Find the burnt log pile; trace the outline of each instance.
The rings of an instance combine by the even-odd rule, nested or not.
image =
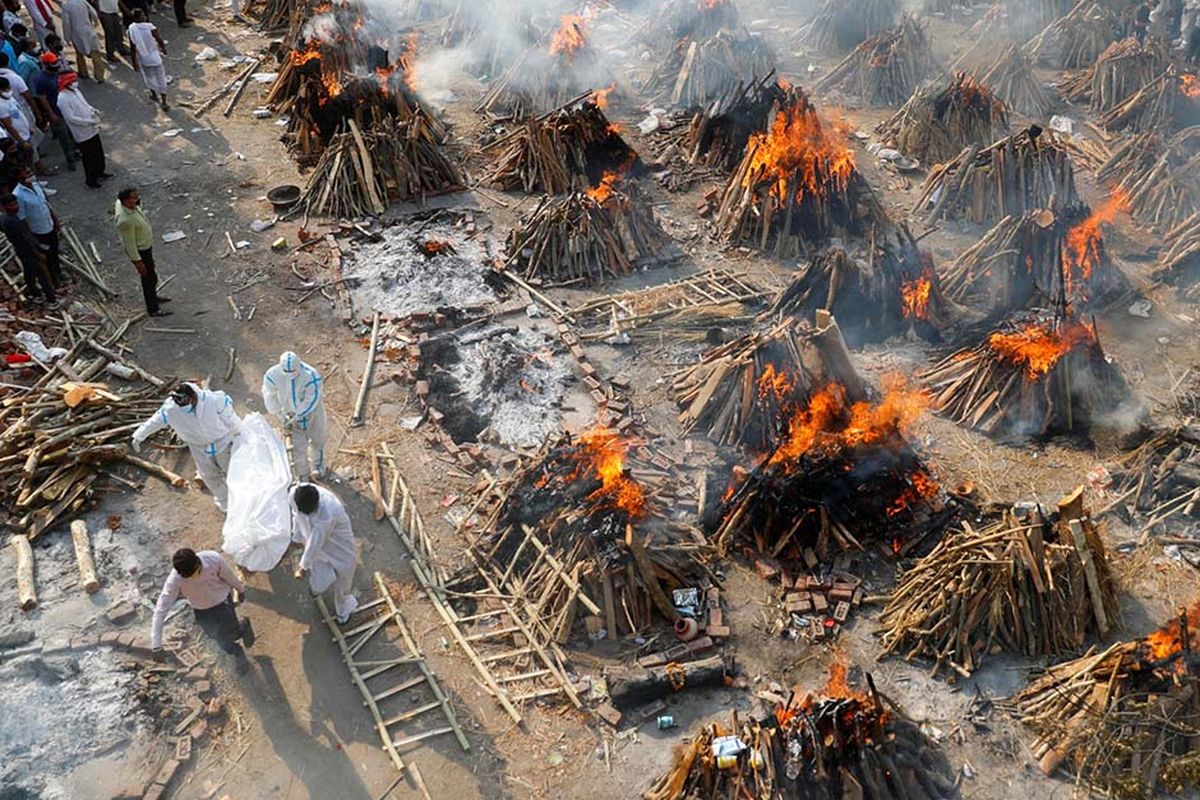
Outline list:
[[[1004,651],[1038,658],[1077,652],[1090,639],[1103,637],[1112,626],[1117,614],[1116,580],[1109,565],[1100,533],[1079,500],[1082,488],[1062,500],[1054,513],[1046,513],[1038,503],[1017,504],[977,526],[965,520],[900,577],[881,614],[883,652],[911,660],[933,661],[933,673],[952,673],[968,678],[990,656]]]
[[[750,34],[743,27],[730,30],[721,30],[703,39],[685,39],[679,42],[668,57],[659,63],[645,83],[644,92],[651,100],[686,109],[693,109],[706,106],[733,90],[773,73],[776,62],[775,53],[762,37]]]
[[[900,15],[901,7],[897,0],[824,0],[824,4],[813,19],[804,35],[805,43],[819,50],[841,52],[852,50],[871,37],[893,27]]]
[[[993,142],[1008,132],[1008,118],[1003,104],[992,92],[988,85],[979,82],[965,73],[959,71],[947,84],[930,86],[916,91],[895,114],[876,128],[876,133],[884,144],[926,164],[942,162],[957,155],[969,144],[982,141]]]
[[[1200,209],[1200,186],[1195,179],[1200,163],[1200,126],[1191,126],[1170,136],[1154,131],[1130,136],[1116,146],[1107,162],[1097,170],[1097,180],[1106,186],[1115,186],[1127,195],[1130,214],[1138,222],[1154,230],[1172,232]]]
[[[895,27],[877,33],[861,43],[813,87],[818,94],[826,94],[835,90],[845,95],[859,98],[863,104],[872,107],[896,106],[904,103],[935,66],[924,24],[915,17],[905,14]]]
[[[1183,534],[1200,519],[1200,426],[1192,424],[1158,432],[1111,468],[1112,482],[1111,490],[1122,504],[1119,509],[1128,522],[1136,520],[1143,533],[1174,529]],[[1186,413],[1195,409],[1181,409]]]
[[[1145,637],[1120,641],[1104,649],[1091,648],[1083,657],[1053,665],[1004,703],[1037,737],[1029,748],[1046,776],[1065,771],[1080,786],[1109,796],[1148,797],[1165,794],[1188,795],[1200,784],[1195,766],[1200,758],[1200,694],[1200,605],[1180,609],[1174,619]]]
[[[932,222],[942,219],[963,219],[980,224],[993,224],[1008,216],[1020,216],[1026,212],[1048,208],[1053,211],[1074,206],[1079,202],[1070,155],[1066,146],[1044,134],[1040,126],[1031,127],[984,147],[974,144],[967,147],[956,157],[931,169],[923,185],[916,209]]]
[[[1087,102],[1090,110],[1098,114],[1104,114],[1119,106],[1164,72],[1170,62],[1166,46],[1151,37],[1141,44],[1134,36],[1111,43],[1088,68],[1067,74],[1057,86],[1066,98],[1074,102]]]
[[[1079,69],[1095,63],[1097,58],[1120,36],[1119,17],[1103,3],[1096,0],[1080,0],[1069,12],[1051,22],[1024,46],[1024,52],[1033,62],[1060,69]]]
[[[1197,103],[1200,99],[1200,81],[1194,73],[1180,71],[1175,65],[1168,65],[1161,73],[1147,82],[1125,99],[1114,104],[1100,115],[1099,122],[1106,130],[1139,133],[1158,131],[1170,131],[1200,122]]]

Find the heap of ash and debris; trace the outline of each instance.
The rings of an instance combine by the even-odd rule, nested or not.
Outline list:
[[[1200,425],[1186,424],[1155,433],[1110,470],[1110,491],[1116,495],[1114,510],[1126,523],[1138,522],[1142,532],[1171,533],[1179,535],[1174,544],[1184,550],[1183,556],[1196,565],[1200,565],[1200,541],[1187,535],[1200,519]],[[1200,416],[1200,391],[1195,391],[1190,406],[1180,410],[1191,417]]]

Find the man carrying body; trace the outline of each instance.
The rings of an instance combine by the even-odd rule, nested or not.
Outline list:
[[[18,200],[11,194],[5,194],[0,200],[4,212],[0,219],[0,228],[10,243],[23,270],[27,307],[43,302],[49,304],[49,308],[53,309],[58,307],[54,286],[47,271],[44,259],[25,221],[20,218]]]
[[[224,392],[204,390],[192,383],[184,383],[175,387],[157,412],[142,423],[135,431],[132,438],[134,452],[140,452],[142,442],[168,426],[188,447],[194,460],[199,477],[213,495],[215,503],[222,512],[226,509],[228,490],[226,482],[231,454],[241,428],[241,420],[233,408],[232,400]]]
[[[151,647],[156,661],[163,660],[162,651],[163,630],[167,615],[181,594],[192,607],[196,622],[206,635],[215,641],[222,650],[236,659],[239,673],[243,673],[250,667],[241,642],[252,643],[253,637],[249,619],[239,622],[234,606],[236,601],[234,594],[244,595],[244,585],[233,570],[219,553],[209,550],[196,552],[189,548],[181,548],[174,553],[172,560],[173,569],[165,582],[154,609],[151,634]]]
[[[278,363],[267,370],[263,377],[262,390],[263,401],[268,412],[281,418],[286,431],[291,433],[297,476],[302,482],[310,479],[310,465],[319,478],[324,472],[324,449],[326,437],[326,416],[323,400],[323,380],[315,369],[302,361],[295,353],[289,351],[282,354]]]
[[[147,216],[140,206],[140,193],[134,187],[126,187],[119,192],[114,212],[116,224],[124,249],[139,274],[147,312],[150,317],[169,316],[172,312],[160,309],[160,303],[170,302],[170,298],[159,296],[157,292],[158,277],[152,250],[152,230]]]
[[[332,587],[335,617],[340,624],[347,622],[351,613],[357,608],[358,602],[351,592],[356,562],[355,544],[349,518],[341,501],[329,490],[310,483],[301,483],[291,491],[292,518],[292,540],[303,544],[304,548],[295,577],[299,579],[308,578],[310,592],[316,597]]]

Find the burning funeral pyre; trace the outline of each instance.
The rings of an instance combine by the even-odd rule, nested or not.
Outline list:
[[[1092,211],[1082,204],[1056,212],[1044,209],[1004,218],[942,271],[941,287],[954,302],[989,311],[1004,311],[1065,303],[1077,308],[1099,301],[1127,285],[1124,275],[1107,257],[1102,229],[1129,207],[1127,196],[1118,187]]]
[[[1200,787],[1200,611],[1200,604],[1180,610],[1177,617],[1144,638],[1119,642],[1102,651],[1092,651],[1080,658],[1052,666],[1008,701],[1022,722],[1038,735],[1030,750],[1047,776],[1064,766],[1083,785],[1113,797],[1139,798],[1167,794],[1186,797]]]
[[[1169,56],[1165,46],[1156,39],[1150,38],[1140,44],[1133,36],[1110,44],[1089,67],[1067,75],[1058,85],[1066,98],[1074,102],[1088,101],[1090,110],[1097,114],[1105,114],[1119,106],[1163,73],[1169,63]]]
[[[1097,172],[1097,180],[1108,185],[1114,185],[1128,197],[1129,212],[1135,220],[1157,231],[1168,231],[1176,228],[1200,209],[1200,185],[1195,179],[1200,162],[1200,126],[1193,126],[1167,137],[1156,131],[1130,136],[1114,149],[1110,158]]]
[[[1200,112],[1197,105],[1200,100],[1200,79],[1193,73],[1180,71],[1176,66],[1170,65],[1126,99],[1114,105],[1099,116],[1100,124],[1108,131],[1148,132],[1157,131],[1168,131],[1200,122]]]
[[[1126,503],[1116,508],[1128,522],[1137,517],[1143,534],[1160,527],[1169,530],[1174,527],[1182,535],[1194,529],[1200,514],[1200,426],[1189,425],[1157,434],[1121,460],[1120,464],[1111,469],[1112,481],[1111,492]],[[1196,415],[1197,403],[1190,408],[1182,408],[1181,412]]]
[[[895,0],[825,0],[824,4],[812,21],[805,37],[806,43],[817,49],[827,51],[846,51],[855,48],[870,37],[894,26],[900,14],[900,4]]]
[[[1072,317],[1063,317],[1057,312],[1034,311],[1017,314],[974,347],[951,354],[921,375],[932,394],[932,406],[943,416],[992,436],[1025,438],[1086,431],[1093,425],[1101,425],[1130,399],[1128,388],[1118,369],[1109,363],[1097,338],[1094,326]]]
[[[926,164],[940,163],[957,155],[971,143],[983,141],[992,142],[1008,132],[1008,120],[1004,106],[992,93],[990,89],[965,73],[958,72],[947,85],[932,85],[914,93],[899,111],[875,129],[884,144]]]
[[[997,58],[986,61],[984,65],[972,72],[984,86],[988,87],[1008,108],[1018,113],[1037,118],[1045,115],[1050,107],[1050,100],[1021,50],[1014,44],[1009,44]]]
[[[895,27],[879,32],[861,43],[814,86],[817,93],[825,94],[835,89],[845,95],[856,97],[868,107],[882,107],[895,106],[905,102],[935,65],[923,23],[915,17],[905,14]]]
[[[638,165],[638,155],[622,138],[619,127],[610,123],[599,102],[590,100],[569,105],[519,124],[513,131],[489,144],[487,149],[496,156],[484,179],[500,189],[557,194],[583,190],[601,183],[606,173],[618,169],[628,169]]]
[[[721,30],[702,40],[685,39],[679,42],[668,58],[658,64],[644,86],[644,93],[653,100],[686,109],[706,106],[723,95],[773,72],[776,61],[774,52],[762,37],[750,34],[742,28],[731,30]]]
[[[932,659],[934,672],[953,670],[966,678],[990,655],[1003,651],[1039,657],[1078,652],[1086,640],[1106,635],[1117,612],[1116,586],[1098,530],[1080,504],[1081,488],[1060,502],[1056,513],[1046,515],[1039,504],[1019,504],[977,528],[963,520],[961,530],[946,536],[924,557],[902,575],[880,617],[884,651],[908,659]]]
[[[1101,2],[1087,2],[1080,0],[1069,12],[1053,21],[1025,45],[1024,51],[1034,62],[1062,69],[1076,69],[1092,65],[1101,53],[1120,35],[1118,16]]]
[[[743,156],[751,135],[765,132],[775,104],[786,99],[788,91],[771,73],[759,79],[739,84],[727,90],[695,113],[685,131],[672,137],[672,144],[660,154],[660,161],[666,163],[677,153],[688,164],[699,165],[727,173],[737,167]]]
[[[830,311],[843,322],[845,339],[851,347],[883,341],[898,335],[914,334],[929,339],[937,339],[939,329],[945,322],[944,305],[938,275],[928,254],[921,253],[907,228],[902,227],[887,234],[873,235],[865,257],[857,257],[841,247],[828,247],[809,261],[778,296],[769,311],[770,316],[786,315],[805,320],[821,309]]]
[[[795,690],[764,720],[741,722],[735,712],[730,726],[711,722],[676,751],[673,766],[642,795],[643,800],[711,800],[746,797],[758,800],[841,800],[852,797],[867,800],[949,800],[958,796],[953,773],[943,753],[889,700],[885,702],[868,673],[868,692],[852,691],[846,681],[846,666],[837,662],[831,666],[829,684],[819,694]]]
[[[560,26],[550,37],[549,43],[531,47],[516,59],[503,74],[493,82],[475,110],[493,117],[518,119],[560,108],[590,93],[593,88],[614,85],[614,79],[602,65],[598,55],[587,41],[588,22],[584,17],[572,13],[561,16]]]
[[[739,27],[738,9],[732,0],[666,0],[649,18],[639,34],[640,38],[656,50],[674,46],[684,40],[695,42],[706,40],[721,31],[731,31]]]
[[[995,223],[1007,216],[1019,216],[1025,212],[1046,208],[1055,211],[1073,206],[1078,202],[1072,163],[1066,148],[1036,125],[981,149],[978,145],[969,145],[955,158],[932,169],[926,179],[916,209],[932,222],[942,219],[964,219],[976,223]]]
[[[730,178],[719,200],[715,221],[720,236],[728,242],[743,242],[782,257],[795,256],[810,243],[822,241],[834,235],[855,233],[885,219],[884,212],[868,186],[856,169],[853,155],[846,144],[844,132],[825,127],[803,91],[792,87],[773,107],[766,132],[751,136],[741,163]]]
[[[656,220],[650,207],[632,182],[622,182],[619,172],[608,172],[596,187],[563,195],[546,195],[510,232],[506,241],[505,269],[517,269],[528,279],[550,283],[592,283],[630,273],[635,261],[656,257],[671,242]]]

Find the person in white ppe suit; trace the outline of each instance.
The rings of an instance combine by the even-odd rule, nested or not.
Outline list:
[[[353,578],[356,566],[356,548],[349,517],[341,501],[329,489],[309,483],[301,483],[291,490],[292,522],[292,540],[304,546],[295,578],[300,579],[307,577],[311,594],[317,596],[332,588],[335,614],[339,623],[344,624],[359,604],[352,592]]]
[[[241,429],[241,419],[234,410],[232,401],[225,392],[204,390],[194,383],[184,383],[176,387],[157,412],[141,424],[133,434],[133,450],[140,453],[141,443],[165,427],[170,427],[189,448],[201,479],[211,492],[217,505],[223,512],[226,508],[228,493],[226,482],[231,453]]]
[[[319,478],[325,472],[324,453],[326,437],[326,414],[324,406],[323,379],[315,369],[301,360],[294,352],[288,351],[280,356],[279,363],[271,367],[264,375],[262,385],[263,401],[268,412],[281,418],[285,429],[291,432],[297,477],[302,481],[310,480],[310,466]]]

